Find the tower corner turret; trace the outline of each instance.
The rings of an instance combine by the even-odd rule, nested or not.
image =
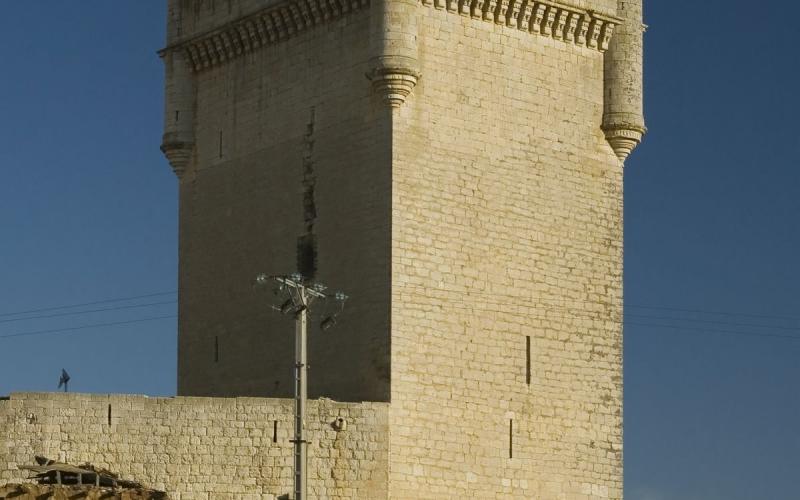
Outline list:
[[[643,19],[642,0],[618,0],[618,9],[617,14],[623,21],[616,29],[608,50],[605,55],[605,83],[604,112],[602,128],[609,143],[619,159],[623,162],[643,139],[646,129],[643,111],[643,34],[645,30]]]
[[[182,35],[182,19],[180,1],[170,0],[168,7],[167,28],[167,47],[158,53],[165,64],[165,97],[164,132],[160,148],[169,162],[176,175],[181,178],[189,166],[194,148],[194,114],[195,100],[192,69],[184,49],[176,46]]]
[[[378,0],[371,5],[371,33],[374,56],[371,62],[371,70],[368,76],[372,82],[373,90],[382,96],[384,101],[393,108],[399,108],[405,101],[416,85],[420,76],[417,43],[419,16],[419,3],[413,0]]]

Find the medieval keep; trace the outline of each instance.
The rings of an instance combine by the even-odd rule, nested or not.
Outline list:
[[[12,451],[0,447],[0,466],[34,453],[98,461],[77,417],[54,408],[77,405],[88,419],[98,416],[105,463],[180,498],[286,498],[291,489],[292,322],[269,308],[273,296],[252,289],[257,273],[286,274],[296,271],[351,295],[335,329],[323,332],[312,319],[309,333],[310,397],[309,492],[313,498],[617,500],[622,499],[622,325],[623,163],[645,134],[642,106],[642,0],[169,0],[167,15],[165,129],[161,147],[178,178],[180,202],[178,398],[20,394],[0,403],[11,435],[30,436]],[[329,425],[336,417],[348,420],[346,430]]]

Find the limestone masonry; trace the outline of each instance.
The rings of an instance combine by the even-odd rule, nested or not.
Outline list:
[[[15,469],[17,465],[30,463],[35,454],[48,456],[60,461],[76,463],[88,462],[117,471],[125,478],[133,478],[149,487],[166,491],[171,499],[223,499],[274,500],[292,490],[292,401],[261,398],[148,398],[143,396],[19,393],[0,404],[0,483],[23,481],[28,474]],[[388,438],[388,405],[384,403],[343,404],[325,400],[311,401],[307,423],[311,437],[309,463],[311,471],[309,493],[314,498],[387,498]],[[339,419],[346,423],[342,430]]]
[[[313,327],[309,334],[310,396],[332,398],[312,404],[309,487],[314,498],[617,500],[622,499],[622,314],[623,162],[642,139],[642,0],[286,0],[169,0],[168,11],[164,151],[180,182],[178,399],[113,396],[16,395],[0,404],[9,432],[0,436],[0,479],[16,479],[12,465],[37,453],[103,463],[181,498],[274,498],[291,491],[290,399],[292,394],[293,324],[269,308],[273,295],[252,290],[256,274],[285,274],[298,270],[351,296],[336,328],[324,333]],[[347,429],[338,432],[329,425],[337,415],[347,415]],[[278,441],[271,441],[273,421],[279,424]]]

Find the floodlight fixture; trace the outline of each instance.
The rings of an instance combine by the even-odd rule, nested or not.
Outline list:
[[[327,286],[321,283],[314,283],[311,287],[311,289],[317,292],[322,293],[326,288],[327,290]]]
[[[337,322],[337,320],[335,316],[330,316],[326,318],[320,323],[320,327],[323,332],[327,331],[336,326]]]
[[[294,273],[290,275],[290,279],[296,283],[298,283],[298,284],[303,282],[303,275],[299,273]]]
[[[269,276],[263,273],[262,273],[258,275],[257,275],[254,282],[254,286],[258,287],[262,287],[266,285],[270,280],[269,281]]]
[[[308,310],[308,307],[304,304],[302,304],[292,309],[291,311],[294,316],[297,317],[303,312]]]
[[[290,298],[289,298],[281,305],[279,309],[282,314],[287,314],[292,311],[294,307],[294,303],[292,299]]]

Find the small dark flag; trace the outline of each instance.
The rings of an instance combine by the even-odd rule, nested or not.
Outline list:
[[[68,383],[70,379],[70,377],[68,373],[62,367],[62,372],[59,381],[58,388],[64,387],[64,392],[67,392],[68,388]]]

